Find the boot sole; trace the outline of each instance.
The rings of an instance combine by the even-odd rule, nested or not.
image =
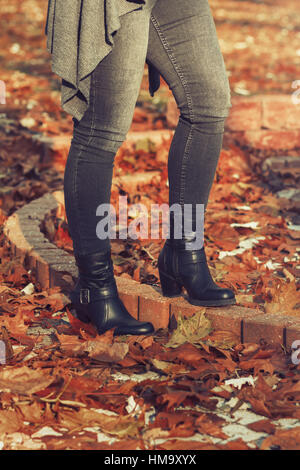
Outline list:
[[[97,331],[97,328],[86,315],[80,313],[80,307],[74,306],[72,303],[69,309],[70,312],[73,316],[75,318],[86,324],[90,324],[94,326]],[[117,332],[117,327],[113,335],[115,336],[136,335],[145,336],[150,336],[155,334],[155,328],[153,327],[152,331],[140,333],[125,333]],[[103,330],[105,331],[98,331],[99,335],[103,334],[108,330]]]
[[[179,294],[174,294],[172,295],[163,293],[163,297],[170,298],[184,297],[190,304],[198,306],[219,306],[232,305],[236,304],[236,299],[230,299],[210,300],[206,300],[192,299],[188,297],[184,294],[183,293]]]
[[[202,300],[189,298],[186,294],[182,293],[170,294],[162,292],[163,297],[170,298],[184,297],[190,304],[198,306],[219,306],[232,305],[236,304],[236,300],[235,298],[231,299],[209,300]]]
[[[184,296],[185,298],[190,304],[198,306],[219,306],[232,305],[236,304],[236,299],[230,299],[210,300],[204,300],[194,299]]]

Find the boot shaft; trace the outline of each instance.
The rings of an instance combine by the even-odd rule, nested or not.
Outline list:
[[[111,256],[111,248],[107,251],[99,251],[95,253],[85,255],[81,255],[75,254],[75,258],[76,264],[78,268],[79,274],[79,278],[81,287],[104,287],[110,285],[115,284],[114,271],[113,266],[113,262]]]
[[[169,237],[166,241],[166,245],[171,247],[177,250],[192,251],[204,251],[204,237],[200,238],[200,234],[195,231],[190,230],[190,223],[186,229],[184,223],[184,216],[175,216],[173,212],[170,210],[169,229]]]

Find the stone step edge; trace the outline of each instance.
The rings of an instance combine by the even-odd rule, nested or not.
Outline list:
[[[280,343],[285,349],[290,349],[294,341],[300,340],[300,319],[289,316],[263,314],[259,309],[253,309],[237,305],[221,307],[199,307],[191,305],[186,299],[181,296],[176,298],[167,298],[163,296],[159,287],[142,284],[126,277],[115,276],[119,294],[126,307],[135,318],[145,321],[151,321],[156,329],[161,328],[175,329],[179,313],[187,317],[204,310],[213,327],[220,330],[229,331],[236,335],[242,343],[256,343],[263,339],[270,343]],[[54,191],[32,201],[18,210],[7,219],[3,228],[4,234],[11,247],[13,255],[19,257],[26,269],[35,271],[36,279],[43,289],[60,286],[67,296],[73,287],[78,275],[78,270],[73,256],[49,242],[41,231],[40,226],[45,217],[64,203],[64,196],[63,191]]]

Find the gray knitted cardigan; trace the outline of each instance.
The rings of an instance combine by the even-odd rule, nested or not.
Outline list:
[[[45,30],[47,38],[47,49],[52,56],[51,65],[52,71],[62,78],[61,89],[61,105],[64,110],[80,121],[89,104],[90,84],[90,74],[104,57],[112,50],[114,43],[113,35],[121,26],[119,17],[131,11],[143,8],[148,0],[48,0],[48,7]],[[154,66],[147,62],[149,75],[149,92],[152,97],[160,85],[160,74]]]

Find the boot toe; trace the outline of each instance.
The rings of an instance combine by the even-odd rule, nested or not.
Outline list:
[[[203,298],[209,300],[209,299],[222,300],[228,300],[236,298],[234,293],[231,289],[227,288],[222,288],[216,285],[211,288],[206,289],[201,295],[199,292],[199,298]]]
[[[144,331],[144,335],[150,335],[154,333],[155,331],[155,329],[151,322],[146,322],[143,327]]]
[[[232,305],[236,303],[235,293],[231,290],[226,288],[224,289],[208,289],[203,292],[199,292],[194,295],[188,295],[187,299],[190,303],[194,305],[207,306],[213,306]]]
[[[222,299],[235,299],[235,295],[233,291],[230,289],[229,289],[226,288],[222,289],[220,297]]]
[[[139,333],[137,334],[144,335],[153,334],[155,330],[153,324],[150,322],[142,322],[138,329],[139,331]]]

